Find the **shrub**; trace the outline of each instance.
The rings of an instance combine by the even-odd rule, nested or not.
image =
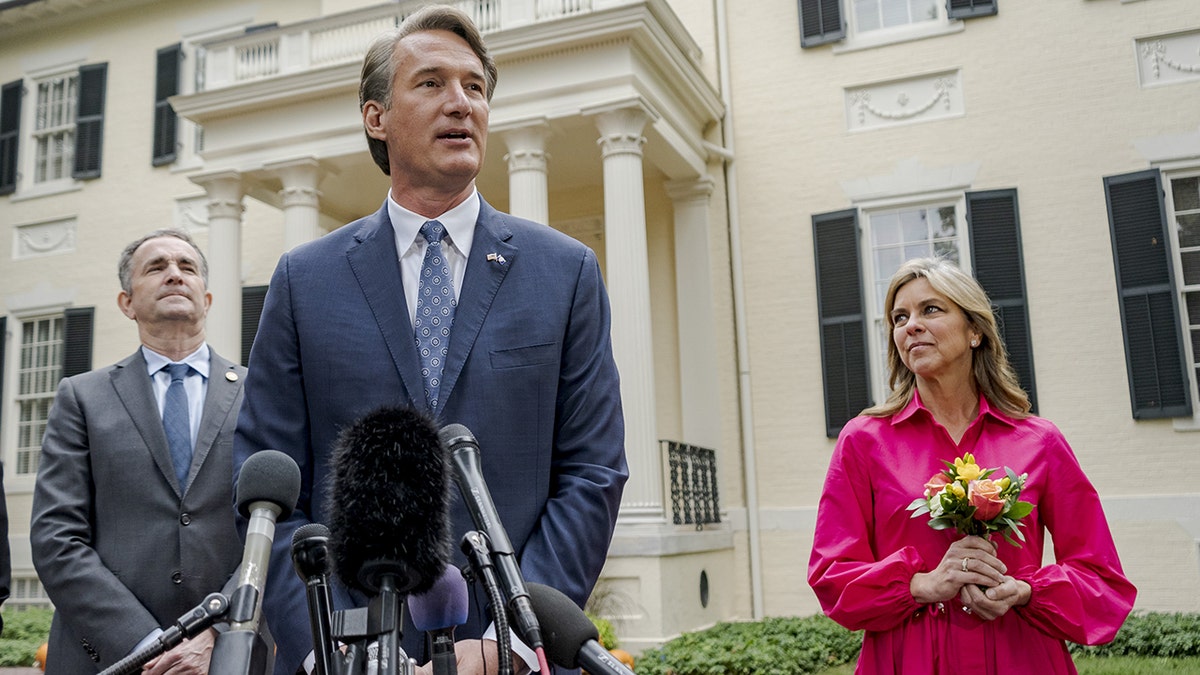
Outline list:
[[[585,612],[587,616],[596,627],[599,635],[598,641],[601,646],[609,650],[617,648],[619,644],[613,624],[609,620],[589,612]]]
[[[1150,657],[1172,657],[1200,656],[1200,614],[1141,612],[1136,612],[1130,615],[1111,643],[1097,646],[1085,646],[1069,643],[1069,649],[1074,654],[1093,656],[1111,656],[1132,655]]]
[[[33,665],[37,649],[48,639],[53,610],[48,608],[32,608],[19,611],[3,611],[4,629],[0,640],[0,667],[29,667]]]
[[[637,675],[799,675],[819,672],[826,668],[856,660],[861,647],[862,633],[848,631],[823,615],[806,617],[769,618],[758,622],[721,623],[706,630],[684,634],[666,643],[660,648],[648,650],[637,661]]]

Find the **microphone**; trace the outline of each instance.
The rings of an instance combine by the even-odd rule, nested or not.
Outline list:
[[[332,558],[329,551],[330,530],[324,525],[319,523],[308,523],[298,528],[292,537],[291,554],[296,573],[305,584],[308,609],[314,649],[316,675],[327,675],[331,672],[330,657],[338,647],[331,634],[331,616],[332,600],[328,580],[332,567]]]
[[[409,596],[407,604],[414,626],[429,635],[433,675],[457,675],[454,639],[454,628],[467,622],[469,608],[468,589],[462,571],[448,564],[431,589],[423,593]]]
[[[451,424],[441,429],[439,436],[444,445],[449,449],[460,491],[477,528],[483,531],[489,541],[499,579],[504,588],[508,604],[520,634],[531,648],[536,649],[543,647],[539,623],[530,603],[524,580],[517,563],[515,553],[495,507],[482,472],[478,443],[471,431],[461,424]]]
[[[330,514],[331,548],[337,575],[346,586],[373,596],[366,619],[360,621],[358,612],[335,615],[335,637],[378,638],[379,674],[395,673],[402,653],[399,644],[402,594],[428,592],[449,562],[449,482],[446,457],[433,422],[424,414],[408,407],[384,407],[369,413],[341,433],[333,452]]]
[[[276,521],[290,516],[298,499],[301,481],[299,468],[291,457],[277,450],[263,450],[251,454],[242,465],[237,481],[236,494],[238,512],[248,520],[242,563],[239,568],[236,587],[231,596],[228,614],[231,629],[219,635],[214,647],[209,672],[213,675],[236,675],[265,672],[269,659],[273,660],[273,654],[268,654],[258,630],[261,619],[261,598],[267,575]]]
[[[100,673],[100,675],[130,675],[141,672],[144,665],[154,658],[179,645],[185,638],[190,639],[211,626],[227,612],[229,606],[228,599],[220,593],[211,593],[201,603],[177,619],[172,626],[167,629],[149,644],[136,652],[127,656]]]
[[[545,649],[550,661],[564,668],[582,668],[592,675],[634,675],[632,671],[614,657],[598,643],[599,635],[595,626],[582,610],[563,593],[551,587],[531,582],[528,587],[534,610],[541,624],[546,627],[545,640]]]

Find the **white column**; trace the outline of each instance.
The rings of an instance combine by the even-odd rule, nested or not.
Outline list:
[[[667,193],[674,203],[675,260],[680,383],[683,442],[712,449],[718,449],[722,440],[719,386],[715,364],[718,360],[715,334],[716,330],[709,237],[709,199],[715,185],[709,177],[692,180],[672,181],[666,184]]]
[[[284,221],[284,251],[289,250],[302,243],[316,239],[323,234],[319,225],[319,201],[321,194],[317,189],[320,173],[319,162],[313,158],[303,159],[268,165],[264,168],[276,171],[280,177],[283,187],[279,194],[282,202]]]
[[[547,169],[548,156],[544,149],[549,130],[547,123],[510,130],[502,133],[509,152],[503,157],[508,165],[510,213],[543,224],[549,224],[548,207]]]
[[[209,265],[209,289],[213,295],[213,302],[207,318],[206,333],[207,341],[222,356],[236,362],[241,360],[241,234],[243,206],[243,187],[238,172],[229,171],[193,178],[194,182],[204,187],[208,195],[209,233],[206,255]]]
[[[599,114],[596,118],[603,161],[606,279],[612,310],[612,331],[614,355],[620,374],[626,438],[626,448],[630,477],[625,487],[620,516],[626,521],[665,522],[661,461],[656,424],[654,368],[642,158],[643,129],[650,117],[642,108],[624,108]]]

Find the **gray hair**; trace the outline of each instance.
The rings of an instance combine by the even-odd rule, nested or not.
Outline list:
[[[123,250],[119,260],[118,269],[118,275],[122,290],[128,294],[132,292],[132,280],[133,276],[132,259],[137,249],[148,240],[164,237],[173,237],[181,240],[190,245],[197,254],[200,272],[206,288],[208,284],[209,272],[206,258],[189,234],[182,230],[171,228],[164,228],[155,230],[132,242]]]
[[[486,98],[490,102],[498,76],[498,70],[485,45],[481,34],[469,15],[453,7],[442,5],[431,5],[422,8],[407,17],[397,29],[382,34],[373,41],[364,58],[360,81],[359,96],[360,112],[368,101],[377,101],[387,110],[390,105],[395,72],[394,51],[399,42],[407,36],[420,32],[439,30],[449,31],[464,39],[479,58],[484,69],[486,89]],[[372,158],[386,176],[391,174],[386,143],[367,134],[367,141]]]

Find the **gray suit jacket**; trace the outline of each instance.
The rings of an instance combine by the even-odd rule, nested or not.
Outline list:
[[[117,364],[62,380],[47,422],[34,497],[30,533],[34,566],[56,610],[49,639],[46,673],[68,675],[98,672],[124,657],[153,629],[170,625],[209,594],[220,590],[240,561],[242,545],[235,528],[231,474],[232,437],[241,400],[245,369],[212,353],[207,395],[186,491],[180,490],[141,349]]]

